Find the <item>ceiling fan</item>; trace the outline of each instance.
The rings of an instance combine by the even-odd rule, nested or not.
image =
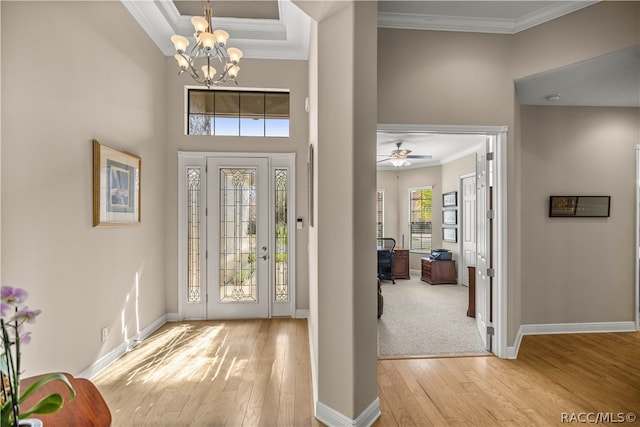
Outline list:
[[[407,166],[411,164],[410,159],[430,159],[433,157],[430,155],[411,155],[411,150],[401,148],[402,141],[398,141],[396,144],[396,149],[392,151],[390,155],[386,158],[378,161],[378,163],[389,161],[396,167]]]

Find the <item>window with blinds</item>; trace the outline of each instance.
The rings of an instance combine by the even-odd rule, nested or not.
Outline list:
[[[409,190],[409,205],[410,219],[409,224],[410,250],[430,251],[432,246],[432,187],[422,187]]]
[[[290,115],[289,92],[263,91],[240,91],[218,90],[190,89],[188,93],[188,135],[244,136],[269,137],[289,137],[289,119]]]

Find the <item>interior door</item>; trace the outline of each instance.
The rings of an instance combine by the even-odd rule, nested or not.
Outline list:
[[[463,279],[462,283],[469,287],[469,273],[467,267],[476,265],[476,176],[470,176],[462,179],[462,246],[462,275]]]
[[[268,318],[270,305],[269,284],[270,253],[269,236],[269,182],[267,158],[207,158],[207,318],[214,319],[243,318]]]
[[[489,299],[490,295],[489,288],[489,280],[487,273],[490,266],[489,240],[487,210],[488,212],[489,182],[489,178],[487,156],[488,146],[478,152],[476,156],[476,207],[477,211],[476,220],[476,300],[475,304],[476,310],[476,324],[486,349],[490,350],[490,340],[487,339],[489,322],[490,308]]]

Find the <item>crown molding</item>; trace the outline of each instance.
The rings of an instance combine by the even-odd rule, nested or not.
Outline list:
[[[299,9],[289,0],[278,0],[280,19],[265,19],[219,18],[213,17],[213,26],[224,28],[230,35],[229,44],[242,49],[245,58],[264,59],[287,59],[304,60],[308,59],[310,24],[310,18]],[[196,42],[190,35],[193,31],[190,21],[191,16],[181,16],[172,0],[149,1],[127,0],[121,0],[121,2],[165,56],[173,56],[175,52],[169,37],[175,34],[186,35],[192,44]]]
[[[428,30],[509,34],[514,34],[589,6],[599,2],[595,1],[573,1],[559,2],[518,19],[505,19],[451,16],[408,13],[378,12],[378,28]]]

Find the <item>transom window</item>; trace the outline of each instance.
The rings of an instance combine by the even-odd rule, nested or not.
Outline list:
[[[410,238],[410,250],[430,251],[432,244],[432,187],[422,187],[409,190],[409,200],[410,204],[409,208],[410,216],[409,232]]]
[[[188,89],[188,135],[244,136],[271,137],[289,137],[289,121],[290,115],[289,100],[290,92],[282,91],[238,91],[224,90]]]

